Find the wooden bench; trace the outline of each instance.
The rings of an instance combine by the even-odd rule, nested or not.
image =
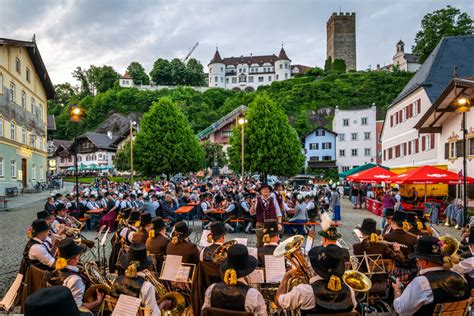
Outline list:
[[[469,306],[471,302],[470,298],[465,300],[456,302],[454,302],[441,304],[437,304],[433,313],[433,315],[440,316],[462,316],[467,315]]]
[[[300,223],[288,221],[287,222],[283,222],[283,225],[298,226],[307,226],[305,225],[312,226],[320,226],[320,222],[308,222]],[[333,223],[330,225],[335,226],[342,226],[342,223]]]
[[[20,191],[19,190],[17,187],[7,187],[9,188],[5,188],[5,193],[7,197],[11,197],[18,196]]]
[[[8,205],[9,200],[6,199],[6,196],[0,196],[0,203],[3,203],[3,208],[7,208],[7,203]]]
[[[240,230],[240,223],[245,223],[245,220],[243,219],[231,219],[230,222],[234,224],[235,224],[236,231],[239,232]]]

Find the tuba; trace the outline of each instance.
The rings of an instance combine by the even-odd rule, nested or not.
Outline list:
[[[447,235],[439,237],[439,239],[443,244],[441,248],[441,251],[444,256],[447,256],[452,258],[453,263],[457,263],[461,261],[462,260],[460,256],[458,254],[459,247],[459,243],[457,239],[451,236]]]
[[[297,269],[300,273],[297,275],[291,277],[286,286],[288,293],[294,287],[300,284],[304,283],[308,284],[310,280],[315,274],[310,265],[306,261],[301,251],[301,246],[304,241],[304,237],[300,235],[296,235],[287,239],[278,245],[275,249],[273,253],[274,257],[285,257],[289,260],[293,267]]]
[[[355,292],[365,292],[369,291],[372,287],[372,283],[370,279],[364,274],[358,271],[354,270],[346,270],[342,277],[343,282]]]
[[[238,243],[237,242],[236,240],[232,240],[227,242],[226,242],[218,247],[213,253],[212,256],[212,261],[215,263],[219,263],[223,261],[223,260],[227,258],[227,253],[230,247]]]

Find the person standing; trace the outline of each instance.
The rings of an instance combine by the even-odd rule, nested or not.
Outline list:
[[[387,189],[383,197],[382,202],[383,211],[382,214],[382,228],[385,228],[386,222],[386,215],[387,209],[394,209],[396,201],[394,196],[391,194],[391,190],[389,189]]]
[[[341,220],[340,209],[341,207],[340,202],[340,198],[339,194],[336,189],[336,184],[332,184],[334,185],[331,188],[331,194],[329,203],[330,207],[333,211],[333,221],[336,223]]]

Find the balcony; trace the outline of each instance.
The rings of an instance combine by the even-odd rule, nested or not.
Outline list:
[[[308,161],[308,167],[313,168],[335,168],[336,166],[336,161],[334,160],[323,160],[315,159],[319,157],[310,157],[310,158]]]
[[[14,120],[17,125],[25,127],[30,130],[34,130],[37,135],[44,136],[46,135],[46,125],[43,121],[36,117],[34,117],[32,113],[23,110],[22,107],[14,102],[10,101],[10,90],[4,87],[4,94],[0,96],[0,112],[6,120],[10,121]]]

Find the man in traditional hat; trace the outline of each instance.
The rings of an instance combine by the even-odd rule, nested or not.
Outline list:
[[[62,316],[89,316],[92,314],[88,311],[83,311],[79,310],[69,289],[63,286],[53,286],[40,289],[28,296],[25,302],[25,310],[24,315],[27,316],[49,315]]]
[[[238,243],[229,248],[227,258],[222,261],[220,265],[220,271],[223,278],[223,282],[214,283],[206,289],[204,303],[202,308],[211,307],[234,311],[248,312],[258,316],[267,316],[266,304],[262,295],[258,290],[249,286],[246,281],[245,277],[254,271],[257,266],[257,259],[249,255],[247,247]]]
[[[121,256],[118,261],[121,267],[125,270],[125,274],[117,277],[113,284],[110,294],[113,297],[118,298],[122,294],[128,295],[141,299],[141,305],[150,307],[152,311],[152,315],[155,316],[161,315],[160,309],[171,304],[170,300],[165,300],[158,306],[156,299],[155,287],[148,281],[146,281],[144,271],[151,267],[152,263],[151,257],[147,256],[147,253],[145,245],[141,243],[132,243],[127,253]]]
[[[451,258],[443,255],[442,250],[442,242],[437,238],[430,236],[423,236],[418,239],[415,252],[409,255],[409,259],[415,259],[417,265],[420,270],[419,275],[412,280],[403,291],[399,279],[393,286],[395,299],[393,305],[396,312],[402,315],[432,315],[436,304],[439,304],[464,300],[470,297],[471,290],[466,280],[458,273],[450,270],[452,266]]]
[[[386,235],[386,234],[390,233],[391,229],[392,229],[391,226],[392,218],[395,212],[393,208],[386,208],[384,209],[385,213],[385,219],[386,223],[384,227],[383,228],[382,235]]]
[[[279,206],[277,201],[275,197],[271,195],[272,187],[266,183],[262,183],[259,189],[260,196],[259,194],[253,204],[250,210],[250,215],[256,215],[256,228],[257,248],[262,246],[262,238],[263,234],[264,222],[269,219],[277,220],[278,224],[278,230],[281,231],[282,229],[282,214]]]
[[[263,230],[263,234],[262,239],[263,245],[257,249],[258,265],[260,267],[265,267],[265,255],[273,255],[274,250],[278,246],[279,238],[278,223],[275,219],[270,219],[265,221]]]
[[[137,232],[140,225],[139,221],[140,219],[140,212],[138,211],[131,211],[127,221],[127,226],[122,229],[120,233],[120,237],[125,239],[123,240],[129,244],[131,244],[133,240],[133,235]]]
[[[155,217],[152,221],[153,228],[148,232],[148,238],[146,242],[146,248],[150,255],[155,257],[157,273],[161,271],[161,270],[167,246],[170,240],[166,235],[166,225],[162,217]]]
[[[328,247],[318,246],[313,248],[309,251],[308,256],[313,269],[317,275],[309,280],[310,284],[301,284],[294,287],[290,292],[286,293],[287,284],[291,278],[296,273],[296,270],[291,270],[286,273],[280,285],[275,298],[276,303],[285,310],[301,310],[302,315],[314,314],[350,313],[358,305],[353,291],[341,280],[344,273],[344,256],[340,247],[333,245],[326,246]]]
[[[32,222],[31,229],[31,237],[25,247],[23,254],[23,258],[26,264],[26,266],[33,265],[43,270],[53,270],[55,259],[54,255],[51,251],[48,245],[46,245],[45,241],[49,234],[49,227],[44,219],[38,219]]]
[[[200,253],[196,245],[192,243],[189,239],[190,234],[192,233],[192,229],[190,229],[184,221],[180,221],[174,225],[173,230],[171,234],[172,239],[170,243],[168,243],[166,250],[166,255],[175,255],[182,256],[182,262],[187,263],[198,264],[199,262]]]
[[[256,222],[256,216],[250,214],[250,209],[252,201],[252,200],[255,196],[254,194],[250,193],[244,193],[239,205],[242,211],[241,217],[245,220],[246,225],[244,230],[247,234],[251,233],[254,226]]]
[[[45,210],[38,212],[37,213],[37,219],[41,219],[45,220],[49,227],[49,233],[48,237],[44,240],[45,245],[49,248],[50,252],[54,254],[56,252],[57,248],[57,242],[53,242],[53,241],[49,235],[54,232],[51,227],[52,222],[54,221],[54,217],[45,209]],[[59,235],[63,233],[62,229],[58,234]]]
[[[140,216],[140,227],[138,231],[133,234],[132,242],[137,242],[145,244],[147,240],[148,236],[148,232],[152,227],[152,218],[150,214],[148,213],[142,213]]]
[[[211,222],[210,229],[210,233],[207,237],[209,242],[213,243],[212,244],[202,249],[200,253],[200,260],[203,261],[212,262],[212,255],[218,247],[224,243],[225,239],[225,229],[223,224],[219,221]]]
[[[348,250],[348,249],[340,247],[337,243],[338,239],[342,237],[340,233],[338,233],[337,228],[338,227],[330,225],[327,229],[324,229],[318,232],[318,235],[321,237],[322,241],[322,246],[326,247],[330,245],[334,245],[341,248],[343,254],[344,260],[344,262],[350,262],[350,254]],[[325,216],[324,213],[323,216]]]
[[[63,204],[58,204],[56,207],[56,216],[51,226],[52,229],[56,234],[60,228],[60,224],[61,225],[68,227],[72,227],[74,226],[72,222],[67,217],[67,213],[66,206]]]
[[[67,238],[60,241],[58,245],[59,255],[56,261],[54,276],[52,280],[53,284],[65,286],[70,289],[74,299],[78,307],[84,307],[88,309],[93,309],[100,305],[105,294],[98,290],[96,290],[96,299],[91,302],[85,302],[83,301],[86,288],[86,283],[89,283],[87,279],[80,273],[78,266],[82,254],[86,251],[87,247],[82,244],[78,245],[72,238]]]

